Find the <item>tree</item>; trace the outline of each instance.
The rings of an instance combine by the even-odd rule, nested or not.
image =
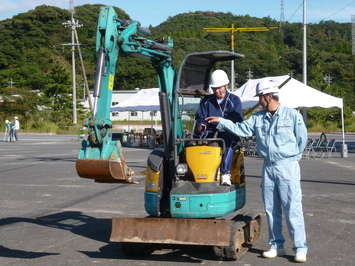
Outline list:
[[[50,104],[49,109],[42,109],[42,115],[50,120],[70,122],[71,108],[71,49],[62,49],[62,45],[71,41],[70,28],[63,27],[62,23],[71,18],[69,11],[52,6],[42,5],[28,12],[19,14],[10,19],[0,21],[0,91],[7,86],[6,82],[13,78],[19,90],[38,90],[44,101],[41,105]],[[322,90],[326,89],[323,80],[324,73],[333,77],[334,93],[344,95],[347,106],[355,109],[355,60],[351,53],[351,24],[331,21],[320,21],[322,22],[307,25],[307,39],[310,44],[308,52],[308,83]],[[255,78],[269,76],[286,75],[292,71],[294,77],[299,79],[302,75],[302,23],[286,23],[282,31],[274,30],[266,32],[238,32],[235,36],[235,52],[245,55],[244,59],[236,61],[235,70],[238,75],[238,83],[243,84],[246,80],[246,72],[251,68]],[[197,11],[180,14],[171,17],[156,27],[150,27],[151,33],[150,39],[172,37],[175,44],[173,49],[175,70],[179,68],[180,63],[187,53],[212,50],[230,50],[231,37],[229,33],[209,33],[204,30],[205,27],[221,28],[230,26],[245,27],[278,26],[278,22],[268,17],[258,18],[247,15],[235,15],[230,12]],[[97,53],[95,44],[99,11],[102,4],[77,6],[75,18],[85,26],[77,29],[90,89],[93,87]],[[118,60],[114,86],[114,90],[157,87],[158,83],[156,73],[149,60],[144,60],[132,57],[120,57]],[[114,8],[120,19],[130,19],[130,16],[121,9]],[[79,88],[81,77],[80,66],[78,61],[76,78]],[[224,64],[223,68],[230,71],[230,64]],[[50,113],[55,110],[59,113],[55,116]]]
[[[52,71],[48,76],[48,80],[44,90],[43,91],[47,99],[45,104],[51,111],[51,120],[56,123],[65,122],[69,122],[72,118],[72,107],[71,88],[70,86],[71,82],[69,73],[66,72],[63,66],[58,63],[56,63]]]

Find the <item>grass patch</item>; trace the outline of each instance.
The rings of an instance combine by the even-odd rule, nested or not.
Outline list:
[[[20,121],[21,125],[21,131],[31,133],[42,133],[65,134],[78,134],[78,131],[82,129],[82,125],[78,123],[77,125],[62,125],[56,124],[52,122],[39,122],[30,120],[25,122]],[[341,121],[321,121],[313,119],[309,119],[307,127],[308,132],[341,132],[342,128]],[[113,125],[128,125],[128,122],[131,126],[148,125],[152,124],[151,123],[150,119],[145,121],[113,121]],[[351,117],[344,120],[345,133],[355,132],[355,117]],[[183,122],[183,127],[191,129],[194,120],[187,120]],[[154,121],[153,124],[161,125],[161,121]],[[4,129],[5,123],[4,121],[3,127]]]
[[[342,132],[342,126],[341,121],[323,121],[321,122],[316,120],[310,119],[308,122],[307,128],[308,132]],[[351,132],[355,132],[355,117],[351,117],[344,120],[344,131],[349,133]]]

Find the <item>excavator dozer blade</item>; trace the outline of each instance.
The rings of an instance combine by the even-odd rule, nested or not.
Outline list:
[[[225,220],[201,219],[188,219],[166,218],[126,218],[114,217],[112,220],[112,229],[110,241],[115,242],[147,243],[158,244],[178,244],[187,245],[228,246],[230,241],[231,221]]]
[[[124,161],[115,161],[99,159],[78,159],[76,162],[76,169],[79,176],[83,178],[93,179],[97,182],[104,183],[137,183],[130,177],[133,173],[127,166]]]
[[[141,218],[124,218],[116,217],[112,218],[112,229],[110,241],[115,242],[122,242],[122,250],[126,255],[135,257],[149,255],[155,250],[166,244],[186,245],[196,245],[213,246],[214,257],[219,260],[235,260],[241,257],[259,238],[261,226],[261,219],[260,214],[256,213],[239,214],[231,220],[217,219],[190,219],[168,218],[155,218],[151,217]]]

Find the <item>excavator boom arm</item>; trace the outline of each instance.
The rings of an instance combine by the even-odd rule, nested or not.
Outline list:
[[[150,60],[158,75],[162,96],[167,98],[162,108],[169,109],[169,112],[163,112],[164,121],[166,121],[163,131],[166,139],[171,139],[172,132],[172,126],[170,114],[173,112],[173,92],[175,81],[175,70],[172,64],[172,49],[173,43],[171,39],[167,39],[167,45],[164,40],[150,40],[140,36],[139,34],[147,36],[151,33],[140,26],[139,21],[123,20],[119,19],[113,7],[105,6],[100,9],[97,31],[96,46],[98,54],[94,90],[94,105],[92,117],[85,119],[84,126],[88,128],[88,139],[83,141],[82,147],[76,164],[79,177],[94,179],[98,182],[133,182],[129,176],[133,173],[123,160],[121,142],[112,140],[112,122],[110,119],[110,112],[116,67],[116,63],[120,55],[127,54],[143,59]],[[172,155],[172,148],[167,147],[167,154]]]

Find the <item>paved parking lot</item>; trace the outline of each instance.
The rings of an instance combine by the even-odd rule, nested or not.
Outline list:
[[[140,183],[135,185],[119,184],[100,184],[78,177],[75,170],[75,161],[81,145],[76,136],[60,135],[20,135],[20,141],[16,143],[0,142],[0,209],[0,265],[88,265],[92,264],[117,265],[185,265],[193,263],[208,265],[291,265],[293,258],[291,243],[285,230],[287,255],[270,260],[261,258],[260,253],[268,248],[266,222],[264,218],[260,240],[240,260],[233,262],[218,262],[214,260],[209,247],[167,247],[141,259],[129,259],[121,252],[119,243],[109,243],[111,217],[146,217],[143,205],[144,177],[141,173],[144,171],[147,157],[151,150],[143,148],[124,147],[124,155],[128,165],[134,168],[136,175],[134,179]],[[308,239],[309,253],[306,265],[355,265],[355,256],[353,250],[355,243],[354,233],[355,217],[355,154],[350,148],[347,158],[314,158],[301,161],[303,200]],[[245,163],[247,178],[247,203],[244,210],[257,210],[263,213],[260,191],[260,178],[262,159],[254,157],[247,157]],[[355,134],[348,134],[346,138],[350,144],[355,142]]]

